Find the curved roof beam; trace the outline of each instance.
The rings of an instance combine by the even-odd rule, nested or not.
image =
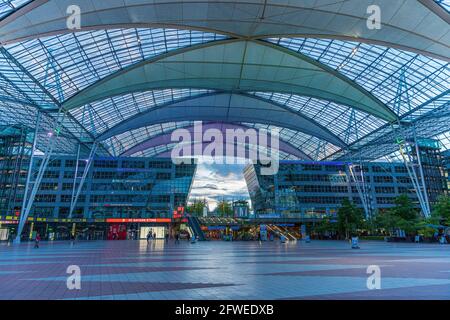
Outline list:
[[[125,151],[119,156],[131,156],[136,153],[155,147],[162,145],[168,145],[174,143],[171,138],[172,131],[178,130],[174,129],[167,132],[164,132],[156,136],[154,136],[142,142],[141,142]],[[230,129],[231,130],[239,129],[246,130],[253,128],[241,124],[213,122],[213,123],[202,124],[202,137],[206,130],[213,129],[219,129],[224,137],[226,136],[226,130]],[[295,156],[300,159],[308,160],[312,160],[312,158],[302,151],[298,149],[288,142],[281,140],[279,142],[279,149],[284,152]],[[187,126],[180,129],[185,129],[190,132],[192,137],[194,137],[194,132],[195,126]]]
[[[242,38],[257,38],[291,36],[332,38],[364,42],[402,49],[450,61],[449,32],[450,15],[431,0],[397,0],[379,0],[375,3],[380,6],[382,27],[378,30],[367,29],[367,7],[373,4],[372,0],[331,1],[327,0],[303,1],[280,0],[274,1],[249,0],[245,1],[183,0],[158,0],[110,1],[76,0],[82,12],[82,30],[131,27],[169,27],[210,31]],[[35,0],[0,21],[0,43],[5,44],[33,38],[71,32],[67,27],[67,7],[71,2],[56,0]]]
[[[63,103],[63,108],[72,109],[99,100],[114,96],[135,92],[167,88],[198,88],[228,91],[263,91],[289,93],[323,99],[358,109],[388,121],[393,121],[397,119],[396,114],[379,100],[356,83],[332,69],[315,60],[285,48],[264,41],[222,40],[180,49],[143,61],[114,73],[91,85],[70,98]]]
[[[190,98],[153,108],[126,119],[97,137],[98,142],[104,140],[116,135],[132,130],[156,124],[181,121],[208,121],[262,123],[305,133],[327,141],[337,146],[344,148],[347,146],[342,140],[327,129],[308,118],[293,110],[259,98],[248,95],[225,93],[219,94],[209,94]]]
[[[203,152],[205,152],[205,148],[210,145],[210,142],[199,142],[195,141],[190,144],[188,143],[182,143],[178,145],[177,143],[173,143],[167,146],[166,150],[156,151],[149,156],[156,157],[172,158],[172,150],[177,146],[181,146],[186,147],[190,145],[195,146],[201,145]],[[231,157],[225,152],[227,152],[226,148],[228,147],[234,150],[234,155],[230,158],[241,158],[241,156],[237,154],[237,150],[236,146],[244,148],[248,147],[252,150],[257,152],[257,145],[250,144],[236,143],[225,142],[223,144],[223,152],[222,156]],[[279,148],[276,152],[280,157],[282,152],[283,152],[289,155],[294,155],[290,153],[284,151]],[[188,155],[187,158],[198,158],[202,155]],[[261,147],[261,152],[266,152],[267,148]],[[248,159],[247,154],[247,150],[244,158]],[[306,159],[300,158],[300,160],[309,160],[311,159]]]

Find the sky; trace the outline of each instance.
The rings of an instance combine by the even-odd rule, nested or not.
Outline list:
[[[243,173],[245,166],[244,164],[208,164],[199,162],[191,191],[189,202],[196,198],[205,199],[208,201],[210,212],[216,208],[218,202],[223,199],[228,200],[250,200],[246,184]]]

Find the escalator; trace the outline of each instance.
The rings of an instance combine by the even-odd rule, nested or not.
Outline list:
[[[201,241],[205,241],[206,239],[204,234],[202,230],[201,229],[199,221],[197,217],[188,216],[188,222],[189,226],[193,232],[195,237],[198,237],[198,240]]]
[[[281,230],[281,231],[289,240],[296,241],[299,239],[300,239],[295,232],[290,231],[287,227],[282,227],[276,226],[277,228]]]
[[[287,240],[287,237],[277,229],[276,229],[274,225],[267,225],[267,230],[274,234],[279,238],[281,238],[281,236],[284,236]]]
[[[279,227],[275,225],[267,225],[267,229],[275,234],[279,237],[281,238],[281,236],[282,236],[289,241],[296,241],[297,239],[292,235]]]
[[[289,229],[290,228],[285,228],[286,230],[298,240],[302,239],[302,235],[297,231],[293,228]]]

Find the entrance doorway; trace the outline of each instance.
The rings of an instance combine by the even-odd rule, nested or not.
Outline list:
[[[156,239],[164,239],[165,237],[166,231],[166,227],[164,226],[144,226],[140,228],[140,239],[146,239],[149,232],[151,232],[152,236],[154,234],[156,234]]]

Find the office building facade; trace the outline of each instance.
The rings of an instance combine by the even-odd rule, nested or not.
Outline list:
[[[418,208],[419,206],[414,188],[404,163],[392,163],[370,162],[359,165],[342,162],[281,161],[278,173],[274,175],[260,175],[261,164],[249,165],[244,169],[244,174],[254,209],[256,217],[291,218],[302,218],[313,216],[335,215],[344,199],[349,199],[363,209],[362,196],[367,200],[370,215],[387,209],[394,205],[395,198],[402,194],[407,194]],[[436,184],[430,197],[433,202],[441,194],[446,191],[445,178],[441,176],[440,180],[435,179]],[[349,168],[353,169],[353,176]],[[437,172],[441,172],[441,166]]]
[[[174,164],[170,158],[95,158],[86,177],[71,215],[70,214],[71,203],[78,190],[87,161],[79,159],[78,164],[74,156],[67,157],[62,156],[51,159],[45,172],[30,213],[30,217],[38,218],[81,219],[132,218],[170,218],[175,207],[186,205],[196,168],[196,164]],[[8,210],[4,210],[1,215],[14,215],[21,209],[26,178],[26,166],[30,161],[24,161],[20,177],[17,182],[20,187],[13,201],[9,201]],[[31,182],[35,179],[42,159],[35,157],[33,167]]]

